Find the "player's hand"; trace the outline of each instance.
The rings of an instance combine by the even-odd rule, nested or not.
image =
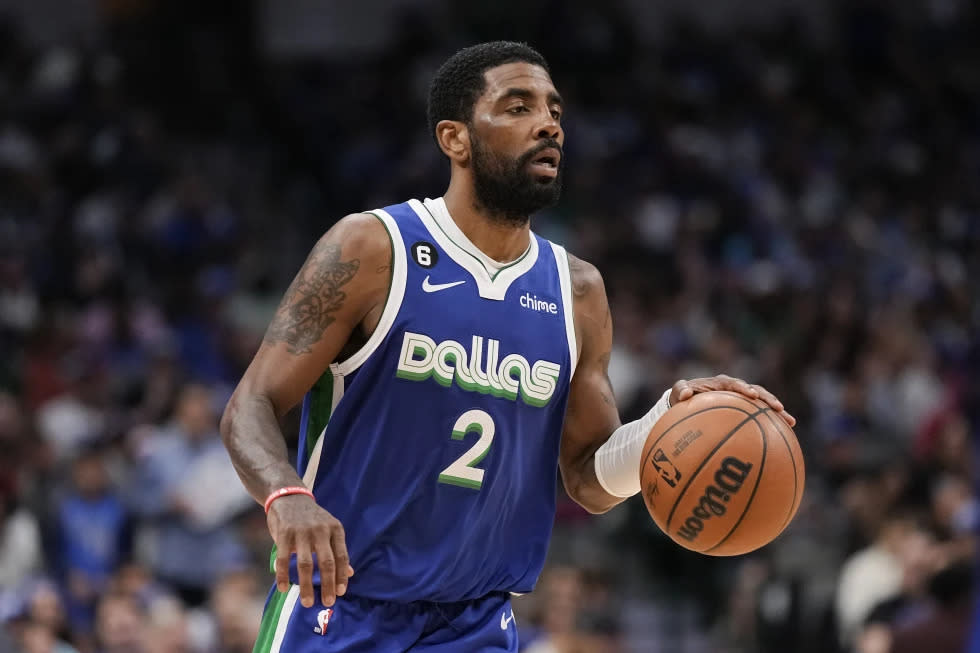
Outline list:
[[[758,399],[769,405],[791,428],[796,425],[796,419],[786,411],[782,402],[762,386],[757,384],[751,384],[743,380],[726,375],[677,381],[672,388],[669,401],[672,406],[681,401],[686,401],[698,393],[721,390],[739,393],[753,399]]]
[[[321,585],[321,600],[324,606],[332,606],[336,597],[346,593],[348,578],[355,573],[349,562],[344,530],[340,522],[306,495],[291,495],[279,498],[271,504],[267,519],[270,532],[277,547],[275,565],[277,587],[280,592],[287,592],[290,584],[289,575],[290,555],[296,553],[301,604],[305,607],[312,607],[315,600],[313,584],[314,552],[319,566]]]

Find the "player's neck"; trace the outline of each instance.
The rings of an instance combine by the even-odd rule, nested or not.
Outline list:
[[[520,257],[528,248],[530,241],[530,222],[512,224],[496,219],[477,203],[473,195],[450,185],[444,196],[446,207],[453,220],[468,239],[487,256],[498,262],[510,262]]]

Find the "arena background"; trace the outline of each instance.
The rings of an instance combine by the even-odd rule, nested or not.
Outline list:
[[[636,418],[677,378],[724,372],[764,383],[795,413],[808,467],[806,496],[795,522],[778,541],[750,557],[714,559],[682,551],[655,528],[638,499],[593,518],[562,497],[548,568],[535,593],[517,602],[517,622],[529,653],[882,653],[959,651],[968,625],[977,503],[971,490],[980,365],[980,13],[968,0],[847,1],[499,0],[484,3],[441,0],[0,0],[0,611],[4,652],[249,652],[268,585],[269,538],[262,513],[241,490],[215,431],[220,410],[259,342],[272,308],[318,235],[346,213],[444,191],[448,168],[425,129],[424,100],[433,69],[457,48],[491,38],[525,39],[545,53],[567,105],[567,190],[559,206],[534,218],[534,229],[596,264],[605,276],[617,332],[611,375],[624,417]]]

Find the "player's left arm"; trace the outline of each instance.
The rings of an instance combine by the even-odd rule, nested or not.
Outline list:
[[[640,459],[647,434],[656,422],[672,405],[690,398],[696,393],[717,390],[729,390],[766,401],[792,427],[796,420],[785,411],[783,404],[763,387],[726,375],[677,381],[644,417],[625,425],[621,422],[608,372],[613,341],[612,318],[601,275],[595,267],[569,254],[569,263],[573,292],[575,332],[579,347],[578,363],[572,380],[560,450],[560,470],[567,493],[588,511],[595,513],[604,512],[638,492]]]
[[[626,498],[610,495],[597,480],[593,459],[596,451],[621,424],[611,383],[608,376],[608,366],[612,348],[612,319],[601,275],[595,267],[569,254],[569,264],[572,280],[575,332],[579,347],[578,362],[572,379],[561,442],[559,462],[563,482],[568,495],[590,512],[596,513],[605,512]]]

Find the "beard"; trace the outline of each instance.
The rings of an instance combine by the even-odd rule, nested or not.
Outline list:
[[[556,204],[561,194],[564,160],[563,155],[559,163],[555,178],[543,178],[532,174],[529,169],[530,161],[544,149],[551,147],[561,152],[562,148],[557,141],[548,140],[516,159],[511,159],[484,148],[478,139],[472,139],[471,143],[474,189],[478,205],[487,211],[491,219],[513,225],[523,225],[529,222],[531,214]]]

